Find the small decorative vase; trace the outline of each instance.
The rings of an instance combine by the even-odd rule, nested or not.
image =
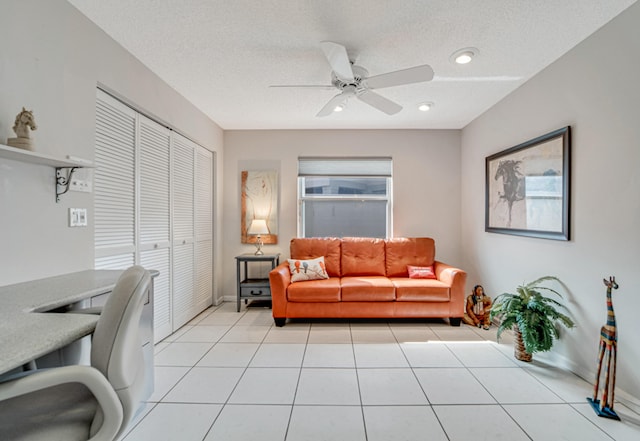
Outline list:
[[[516,324],[514,327],[515,336],[514,349],[514,355],[516,359],[521,361],[528,362],[532,362],[532,354],[528,353],[525,348],[522,336],[523,335]]]

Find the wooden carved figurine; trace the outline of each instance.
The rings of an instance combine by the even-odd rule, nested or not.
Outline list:
[[[597,371],[593,398],[587,398],[598,416],[619,420],[621,420],[613,409],[614,403],[617,345],[617,333],[615,315],[612,302],[612,289],[617,289],[618,285],[613,276],[608,279],[603,280],[606,287],[607,323],[601,327]],[[598,399],[599,387],[603,361],[606,361],[604,376],[604,385],[602,393],[602,400]]]

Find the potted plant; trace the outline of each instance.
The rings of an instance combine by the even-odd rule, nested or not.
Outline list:
[[[556,290],[542,285],[546,281],[559,281],[558,277],[546,276],[517,287],[516,294],[504,293],[498,296],[491,307],[490,318],[499,317],[501,321],[497,330],[497,336],[498,342],[503,331],[513,328],[516,340],[514,350],[516,359],[529,362],[533,359],[531,354],[550,350],[555,339],[559,339],[559,332],[555,324],[559,323],[570,329],[575,326],[572,319],[558,310],[565,307],[555,299],[544,296],[541,292],[548,292],[563,298]]]

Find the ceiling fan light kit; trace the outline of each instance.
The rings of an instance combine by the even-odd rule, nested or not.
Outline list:
[[[471,62],[475,56],[477,56],[479,52],[477,48],[469,47],[460,49],[455,52],[451,55],[450,60],[456,64],[467,64]]]

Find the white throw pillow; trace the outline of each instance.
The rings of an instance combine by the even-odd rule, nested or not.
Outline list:
[[[291,274],[291,282],[296,282],[300,281],[313,280],[328,279],[329,277],[327,273],[323,256],[317,258],[305,260],[297,259],[288,259],[289,266]]]

